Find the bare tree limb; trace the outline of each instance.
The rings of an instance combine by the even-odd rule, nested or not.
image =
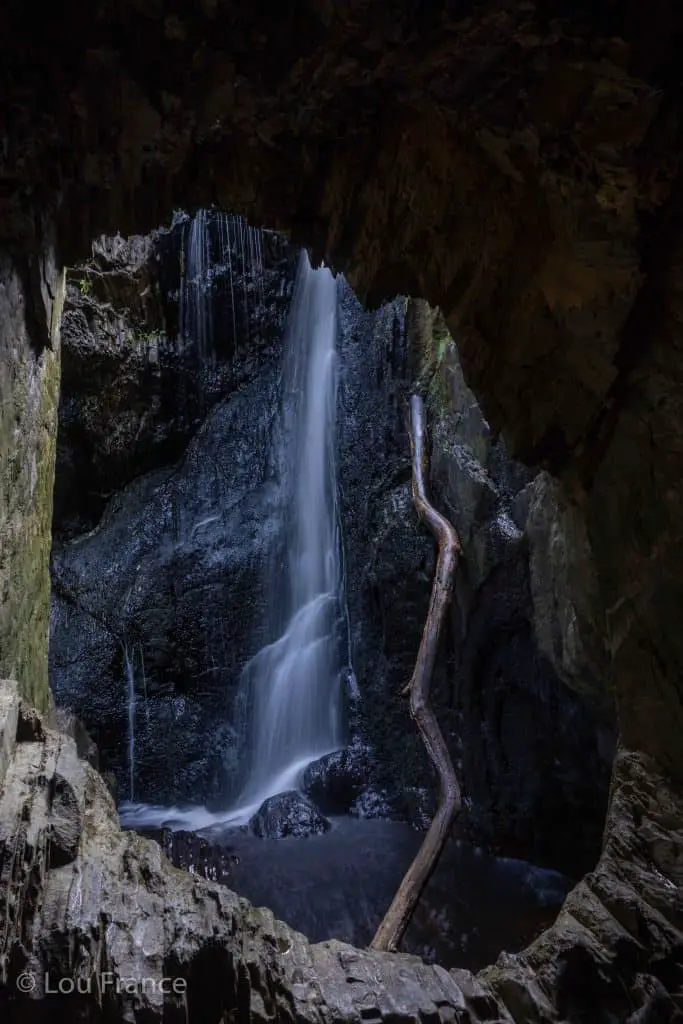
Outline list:
[[[391,905],[380,925],[370,946],[373,950],[396,951],[401,941],[421,895],[434,869],[450,831],[453,822],[461,808],[461,792],[448,749],[429,701],[430,687],[443,621],[452,593],[456,566],[461,547],[457,532],[450,522],[430,504],[427,488],[428,463],[424,403],[419,396],[413,395],[410,404],[411,421],[410,432],[412,455],[412,490],[414,503],[419,517],[435,535],[439,548],[438,558],[428,613],[412,677],[402,694],[410,697],[410,709],[431,760],[439,776],[440,788],[439,806],[421,847],[402,881]]]

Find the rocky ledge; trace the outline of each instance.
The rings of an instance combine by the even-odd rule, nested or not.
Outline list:
[[[173,868],[156,842],[121,830],[113,800],[93,766],[78,758],[75,740],[46,727],[34,710],[21,703],[14,683],[2,682],[0,694],[0,1017],[7,1022],[68,1020],[153,1022],[290,1021],[332,1024],[391,1021],[442,1022],[659,1021],[683,1019],[683,832],[680,827],[683,801],[642,757],[622,751],[617,757],[603,853],[598,867],[570,893],[556,923],[522,954],[503,956],[479,975],[427,965],[414,956],[367,953],[335,941],[312,944],[263,909],[257,909],[225,887]]]

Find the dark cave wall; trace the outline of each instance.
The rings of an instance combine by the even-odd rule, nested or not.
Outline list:
[[[459,825],[461,832],[508,855],[516,855],[578,875],[595,864],[601,840],[614,744],[614,709],[606,688],[593,632],[601,610],[595,600],[588,613],[589,586],[582,591],[560,555],[569,537],[586,582],[592,580],[592,556],[564,499],[543,474],[536,475],[511,459],[501,438],[496,438],[464,380],[456,348],[439,313],[420,301],[385,307],[372,333],[363,335],[358,304],[351,296],[341,308],[350,325],[343,335],[340,434],[340,483],[351,632],[360,699],[352,708],[351,727],[373,748],[373,784],[394,812],[422,825],[434,809],[434,776],[400,691],[411,675],[428,607],[436,554],[433,540],[416,518],[410,488],[411,468],[405,402],[415,387],[427,395],[430,422],[431,478],[434,499],[457,526],[463,545],[454,600],[433,680],[434,704],[464,786],[466,808]]]

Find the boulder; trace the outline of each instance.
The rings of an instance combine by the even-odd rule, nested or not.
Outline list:
[[[370,773],[369,750],[357,744],[338,751],[333,752],[309,764],[304,774],[302,787],[305,793],[323,813],[332,815],[349,813],[353,805],[369,784]]]
[[[296,791],[290,791],[267,798],[249,823],[254,834],[262,838],[275,839],[283,839],[290,836],[299,838],[327,831],[331,827],[329,822],[306,796]]]

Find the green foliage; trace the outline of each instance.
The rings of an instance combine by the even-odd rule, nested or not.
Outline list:
[[[136,342],[149,343],[157,339],[161,333],[159,330],[146,330],[139,327],[135,326],[132,333],[133,338]]]
[[[430,307],[424,300],[412,300],[412,314],[409,321],[410,341],[419,362],[419,369],[415,385],[417,391],[430,398],[431,404],[441,411],[448,408],[450,396],[450,356],[453,352],[453,342],[443,317],[438,309]]]
[[[88,296],[92,291],[92,282],[87,278],[84,277],[79,279],[78,283],[78,287],[80,292],[82,296]]]
[[[442,362],[451,342],[450,336],[446,335],[439,337],[435,335],[434,339],[436,344],[436,360],[438,365]]]

